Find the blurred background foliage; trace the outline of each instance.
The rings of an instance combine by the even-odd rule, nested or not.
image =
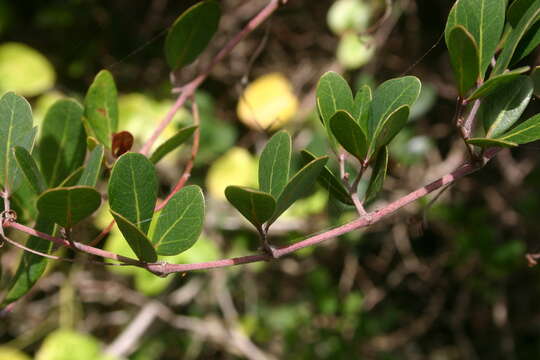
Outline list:
[[[539,251],[540,175],[537,143],[511,151],[505,150],[482,171],[459,182],[441,193],[406,207],[393,217],[362,231],[357,231],[277,261],[160,278],[136,268],[50,262],[47,274],[28,296],[0,314],[0,360],[37,359],[261,359],[531,359],[540,357],[540,280],[538,268],[528,268],[524,254]],[[328,153],[327,141],[314,109],[314,88],[320,75],[329,69],[343,73],[354,89],[404,74],[414,74],[423,81],[423,90],[407,127],[392,143],[389,176],[382,195],[369,208],[378,207],[454,169],[466,155],[452,123],[456,92],[444,43],[440,41],[452,0],[411,0],[292,0],[218,64],[195,98],[201,109],[201,147],[191,181],[204,187],[207,200],[207,215],[204,236],[188,251],[167,260],[178,263],[198,262],[257,252],[257,237],[250,227],[224,200],[223,189],[228,185],[256,185],[257,157],[273,129],[284,128],[294,134],[294,150],[307,148],[318,154]],[[138,147],[172,104],[171,83],[162,48],[166,29],[182,11],[197,1],[0,0],[0,93],[11,89],[30,99],[38,122],[52,103],[63,95],[81,98],[97,72],[105,67],[114,74],[120,93],[120,128],[133,133]],[[288,211],[271,232],[273,244],[285,244],[355,218],[355,212],[329,199],[326,190],[319,188]],[[223,15],[218,33],[199,61],[173,76],[175,86],[187,82],[267,1],[221,0]],[[176,182],[190,153],[187,145],[160,162],[161,196]],[[88,241],[109,223],[111,217],[105,209],[77,229],[77,240]],[[6,287],[18,261],[19,250],[2,247],[0,291]],[[132,255],[120,233],[114,230],[100,246],[123,255]],[[181,109],[168,132],[191,122],[190,112]],[[538,50],[523,60],[523,64],[539,64]],[[81,256],[58,248],[57,254],[77,259]],[[538,112],[537,99],[530,105]]]

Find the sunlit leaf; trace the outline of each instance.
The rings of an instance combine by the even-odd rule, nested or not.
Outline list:
[[[512,81],[522,74],[528,71],[531,67],[526,66],[510,71],[504,73],[490,78],[474,91],[467,99],[468,101],[487,96],[502,86]]]
[[[71,99],[61,99],[54,103],[47,113],[43,122],[39,143],[39,158],[42,171],[49,186],[54,187],[58,185],[70,174],[76,169],[83,164],[86,151],[86,136],[82,121],[83,113],[83,108],[79,103]]]
[[[220,18],[220,7],[218,2],[206,0],[198,3],[194,5],[181,14],[175,21],[169,30],[165,43],[165,51],[166,59],[170,67],[174,70],[193,62],[207,46],[217,30]]]
[[[89,158],[85,167],[78,181],[78,185],[84,185],[94,187],[96,187],[99,177],[101,173],[101,169],[104,156],[104,149],[103,145],[99,145],[94,148],[90,154]]]
[[[477,114],[477,119],[483,123],[487,138],[497,138],[512,126],[520,117],[529,103],[533,90],[533,85],[531,79],[526,76],[521,75],[510,82],[504,85],[484,99],[482,101]]]
[[[97,140],[108,148],[111,148],[111,135],[117,131],[118,123],[118,110],[117,89],[113,77],[110,72],[106,70],[102,70],[96,76],[93,82],[89,88],[84,101],[85,109],[85,114],[88,126]]]
[[[188,127],[185,127],[179,130],[175,135],[168,139],[163,143],[154,151],[150,157],[150,161],[155,164],[161,160],[165,156],[180,146],[187,141],[197,128],[197,126],[192,126]]]
[[[166,205],[159,213],[157,220],[156,226],[151,239],[153,245],[159,255],[176,255],[190,248],[196,242],[200,235],[203,227],[204,213],[205,205],[202,191],[197,185],[191,185],[183,188],[172,197]]]
[[[110,206],[113,211],[123,216],[131,223],[132,223],[146,235],[150,224],[148,220],[152,218],[157,196],[158,181],[154,166],[145,156],[137,153],[126,153],[117,160],[112,170],[108,188],[109,200]]]
[[[513,142],[490,138],[471,138],[466,140],[467,143],[485,148],[488,147],[515,147],[519,144]]]
[[[276,205],[276,201],[270,194],[245,187],[233,186],[228,186],[225,191],[226,196],[228,201],[248,220],[258,229],[260,230],[262,225],[271,218],[274,213]]]
[[[540,114],[537,114],[518,125],[512,129],[508,132],[498,137],[499,138],[496,139],[519,144],[523,144],[535,141],[540,139]]]
[[[286,131],[282,131],[275,134],[268,142],[262,152],[260,157],[258,174],[260,191],[271,194],[275,199],[280,195],[288,181],[292,147],[290,135]]]
[[[16,161],[22,173],[36,194],[40,194],[45,191],[47,187],[44,176],[39,169],[34,159],[30,153],[26,149],[22,147],[17,146],[13,148]]]

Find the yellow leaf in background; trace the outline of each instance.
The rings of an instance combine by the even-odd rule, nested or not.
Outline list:
[[[255,187],[257,183],[257,164],[256,160],[246,149],[238,147],[234,147],[215,161],[210,168],[206,180],[206,186],[210,195],[215,198],[225,200],[224,192],[226,187],[230,185],[245,186]]]
[[[272,73],[260,77],[248,85],[238,103],[237,110],[237,115],[243,123],[253,129],[259,130],[266,129],[276,130],[286,124],[296,113],[298,109],[298,100],[293,91],[292,86],[285,76],[279,73]]]
[[[7,91],[13,91],[22,96],[35,96],[54,86],[56,74],[51,64],[41,53],[26,45],[21,43],[5,43],[0,46],[0,93]]]
[[[15,348],[4,346],[0,346],[0,360],[31,360],[29,359],[31,358],[21,351]]]

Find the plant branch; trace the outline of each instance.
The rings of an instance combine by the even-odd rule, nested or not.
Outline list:
[[[174,117],[177,111],[183,106],[187,99],[194,95],[195,91],[209,75],[212,68],[230,53],[234,47],[262,23],[275,11],[277,10],[282,2],[279,0],[271,0],[256,16],[251,19],[245,27],[230,40],[225,45],[217,54],[203,72],[190,82],[177,90],[180,94],[177,100],[151,135],[140,151],[142,154],[147,155],[157,139]]]
[[[182,189],[185,184],[190,177],[199,148],[200,138],[200,117],[199,110],[194,97],[193,96],[192,103],[193,124],[197,126],[197,129],[195,130],[193,142],[191,152],[191,156],[186,165],[182,174],[177,183],[169,194],[161,203],[156,206],[155,211],[158,211],[162,209],[178,191]]]

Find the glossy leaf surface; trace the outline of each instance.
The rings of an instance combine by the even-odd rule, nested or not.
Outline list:
[[[280,131],[273,136],[268,142],[262,152],[260,157],[258,175],[259,183],[259,187],[261,191],[269,194],[276,198],[280,195],[287,183],[289,178],[290,163],[291,159],[292,143],[290,135],[284,131]]]
[[[89,158],[85,167],[78,181],[78,185],[84,185],[94,187],[97,185],[98,180],[101,173],[101,169],[104,156],[104,149],[103,145],[97,145],[91,152]]]
[[[1,97],[0,102],[0,184],[11,193],[15,191],[20,182],[20,175],[13,151],[13,147],[18,146],[22,147],[29,151],[32,147],[34,134],[32,115],[30,106],[26,100],[12,92],[8,92]]]
[[[467,143],[485,148],[488,147],[515,147],[519,144],[513,142],[501,140],[500,139],[484,138],[471,138],[466,140]]]
[[[166,205],[159,213],[151,241],[156,251],[160,255],[176,255],[190,248],[197,240],[202,232],[205,207],[203,194],[201,189],[195,185],[191,185],[183,188],[172,197]]]
[[[120,214],[111,209],[111,213],[119,229],[138,259],[148,262],[155,262],[157,259],[157,254],[150,241],[140,228]]]
[[[340,110],[333,115],[329,122],[330,129],[337,140],[343,147],[347,151],[361,161],[364,159],[367,153],[368,145],[366,136],[358,123],[353,119],[349,113]]]
[[[91,215],[94,211],[98,209],[101,203],[101,195],[93,188],[85,186],[74,186],[72,187],[66,187],[49,189],[40,195],[37,201],[37,208],[40,214],[47,219],[53,221],[62,227],[69,228],[76,224],[85,218]]]
[[[170,67],[174,70],[193,62],[207,46],[210,41],[217,30],[220,18],[220,5],[215,1],[202,1],[192,6],[179,16],[169,30],[165,43],[165,51],[166,59]]]
[[[153,165],[144,155],[136,153],[126,153],[119,158],[116,162],[111,173],[108,189],[110,208],[115,212],[126,218],[126,220],[133,224],[145,234],[147,233],[153,213],[157,197],[157,190],[158,182],[155,170]]]
[[[83,164],[86,151],[86,136],[82,121],[84,111],[82,106],[74,100],[70,99],[60,99],[51,106],[47,113],[43,122],[39,143],[39,155],[40,165],[48,185],[52,187],[58,186],[64,179],[76,169]]]
[[[294,175],[289,181],[276,202],[276,208],[274,214],[268,222],[270,224],[272,223],[286,210],[297,200],[306,195],[310,192],[317,178],[324,167],[328,159],[327,155],[315,159],[307,164]]]
[[[477,119],[483,123],[487,138],[495,138],[500,136],[516,122],[517,122],[529,103],[533,90],[533,85],[531,79],[526,76],[521,75],[512,81],[502,86],[482,101],[477,114]]]
[[[225,191],[226,198],[240,213],[258,229],[260,230],[262,225],[271,218],[275,211],[276,201],[270,194],[249,188],[237,186],[228,186]]]
[[[168,139],[163,143],[154,151],[150,157],[150,161],[155,164],[168,154],[173,151],[187,141],[191,136],[197,128],[197,126],[192,126],[188,127],[185,127],[179,130],[175,135]]]
[[[97,74],[86,95],[84,103],[85,109],[85,115],[88,126],[97,140],[107,148],[111,149],[112,134],[117,131],[118,123],[118,110],[117,89],[113,77],[110,72],[106,70],[102,70]]]
[[[479,60],[478,47],[473,37],[465,28],[460,25],[458,25],[451,29],[447,40],[447,44],[450,56],[452,66],[460,95],[464,96],[469,89],[475,84],[479,76]]]
[[[523,144],[535,141],[540,139],[540,114],[536,114],[538,115],[533,116],[501,136],[496,139],[502,140],[519,144]]]
[[[528,71],[531,68],[527,66],[510,71],[504,73],[490,78],[479,87],[468,97],[468,101],[487,96],[501,87],[517,78],[523,73]]]
[[[343,184],[331,171],[327,166],[324,166],[320,174],[317,179],[320,185],[330,193],[334,198],[343,203],[349,205],[353,205],[352,201],[347,190]],[[304,165],[316,159],[315,155],[306,150],[302,150],[301,153]]]
[[[24,176],[36,194],[40,194],[47,189],[47,187],[44,176],[39,169],[34,159],[30,153],[26,149],[22,147],[17,146],[13,148],[16,161],[19,166],[21,172]]]

